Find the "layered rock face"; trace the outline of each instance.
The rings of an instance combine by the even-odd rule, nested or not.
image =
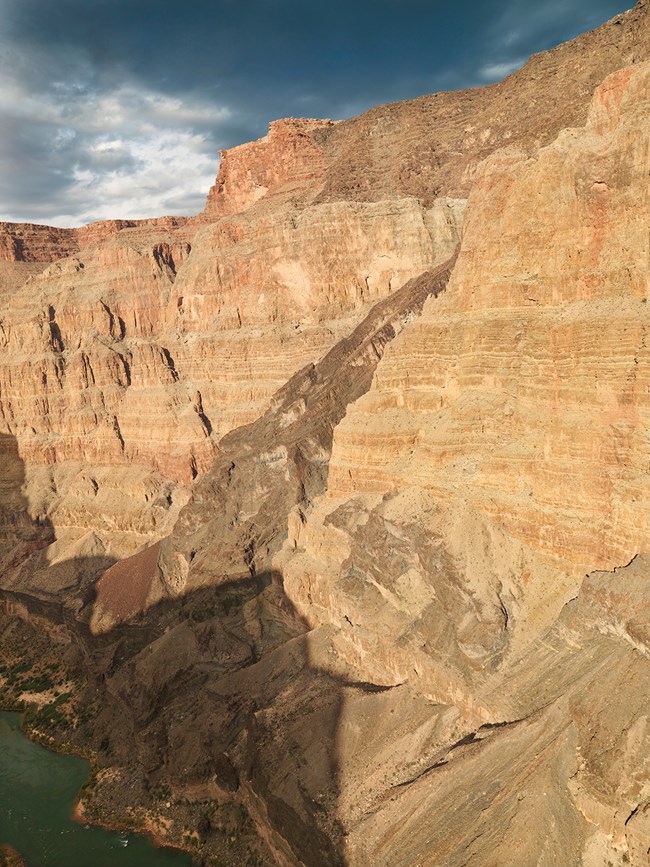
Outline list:
[[[48,262],[77,251],[79,246],[75,243],[74,230],[58,229],[36,225],[0,223],[0,293],[15,290],[31,276],[43,270]]]
[[[18,288],[28,277],[42,272],[48,264],[78,253],[83,249],[99,243],[113,236],[123,229],[138,226],[158,227],[170,229],[190,223],[192,219],[175,217],[140,221],[120,220],[107,220],[74,229],[58,228],[33,224],[0,223],[0,292]]]
[[[650,124],[649,5],[643,0],[628,14],[531,62],[498,86],[382,107],[345,123],[286,120],[273,124],[267,138],[226,153],[204,214],[194,219],[115,226],[88,241],[29,228],[5,228],[8,265],[35,265],[28,283],[4,292],[0,394],[8,475],[0,536],[3,595],[8,605],[64,624],[103,703],[94,722],[98,742],[109,741],[116,762],[132,763],[147,780],[171,784],[175,799],[213,800],[217,816],[236,806],[251,818],[268,857],[281,864],[332,865],[645,865],[650,851],[648,739],[649,569],[648,316]],[[48,262],[65,242],[67,258]]]
[[[647,558],[611,578],[605,572],[581,585],[585,570],[623,566],[648,548],[648,354],[646,350],[650,143],[650,63],[613,73],[595,92],[585,128],[567,130],[531,160],[510,148],[485,161],[470,195],[460,254],[445,295],[426,301],[424,312],[391,343],[377,368],[371,389],[350,408],[334,433],[327,494],[318,499],[304,521],[294,521],[285,548],[273,561],[298,612],[314,627],[337,626],[339,652],[370,681],[390,688],[408,682],[438,707],[453,708],[475,731],[466,752],[433,754],[427,766],[416,760],[407,786],[399,761],[392,766],[392,785],[370,795],[364,813],[356,807],[364,783],[354,773],[354,748],[341,760],[343,788],[339,816],[349,815],[348,851],[352,864],[470,863],[534,864],[545,850],[550,863],[616,864],[622,853],[641,865],[650,841],[644,822],[640,848],[625,824],[647,811],[647,697],[641,684],[647,677]],[[526,811],[533,765],[552,804],[545,821]],[[523,826],[540,828],[527,853],[510,854]],[[604,712],[607,692],[626,683],[621,714]],[[472,793],[466,816],[455,807],[463,791]],[[435,832],[426,817],[445,815]],[[620,757],[615,765],[604,759],[610,749]]]
[[[167,771],[208,778],[197,757],[179,749],[188,726],[230,764],[215,774],[217,792],[236,779],[234,798],[274,834],[275,858],[305,863],[396,864],[643,864],[650,844],[647,817],[648,541],[645,525],[644,352],[647,277],[648,63],[610,75],[594,95],[586,126],[565,131],[532,160],[513,150],[498,153],[485,163],[470,196],[461,249],[445,293],[429,292],[421,317],[414,306],[418,281],[377,306],[371,318],[318,365],[299,373],[277,395],[264,418],[222,440],[223,454],[198,485],[169,539],[149,555],[108,570],[99,582],[93,627],[103,631],[124,618],[120,588],[128,575],[141,582],[140,605],[180,593],[192,607],[210,585],[218,609],[224,596],[241,593],[242,624],[232,626],[236,604],[226,604],[227,616],[207,607],[200,632],[183,622],[158,646],[150,646],[111,681],[111,692],[134,702],[134,677],[157,685],[171,646],[183,646],[182,665],[188,683],[201,672],[212,710],[207,716],[193,704],[189,723],[173,716],[189,699],[173,666],[173,694],[158,705],[152,685],[139,712],[145,742],[165,743]],[[228,635],[228,644],[208,653],[206,636]],[[254,722],[243,722],[242,708],[253,704]],[[348,378],[361,362],[363,380]],[[273,634],[275,648],[259,643]]]
[[[446,299],[426,307],[424,314],[393,347],[378,371],[370,395],[358,402],[337,430],[328,491],[334,496],[360,491],[384,491],[414,483],[433,491],[448,503],[459,497],[504,526],[514,537],[551,556],[579,577],[588,567],[611,568],[626,563],[648,543],[649,493],[646,486],[649,365],[646,332],[650,324],[648,305],[648,172],[650,168],[650,66],[642,64],[611,75],[596,92],[585,129],[566,130],[532,162],[513,151],[502,151],[486,162],[473,189],[458,263]]]
[[[322,182],[326,172],[325,153],[315,140],[314,134],[321,130],[326,131],[334,124],[328,120],[289,118],[272,122],[267,136],[253,143],[244,144],[227,151],[222,151],[220,169],[214,186],[209,191],[204,214],[209,218],[243,211],[262,198],[275,195],[283,191],[302,192]]]
[[[420,276],[375,306],[363,322],[349,336],[335,346],[317,365],[310,364],[293,376],[274,397],[270,409],[253,424],[238,429],[221,440],[217,461],[195,486],[190,503],[182,510],[171,536],[163,541],[159,552],[145,561],[144,554],[116,566],[99,579],[90,628],[101,632],[139,612],[145,599],[149,605],[166,596],[180,596],[206,585],[213,586],[231,581],[233,575],[271,573],[273,554],[277,553],[286,537],[290,518],[302,521],[314,498],[326,491],[328,461],[331,453],[333,432],[349,405],[369,388],[373,373],[387,345],[412,317],[420,313],[426,298],[441,293],[449,280],[453,261]],[[126,565],[132,563],[132,584],[137,575],[139,607],[124,608],[121,586]]]
[[[172,254],[180,260],[189,248],[182,229],[177,229],[183,239],[175,242],[174,232],[166,233],[171,243],[150,246],[152,231],[160,235],[160,226],[129,227],[99,226],[75,255],[47,264],[42,261],[47,249],[40,249],[39,273],[31,276],[23,286],[3,296],[1,343],[3,356],[0,390],[0,404],[4,430],[15,437],[26,466],[26,488],[32,516],[50,520],[60,528],[60,539],[69,527],[73,541],[88,531],[99,532],[110,545],[112,529],[117,551],[139,547],[152,536],[157,521],[148,505],[170,495],[169,467],[141,460],[137,441],[128,451],[119,422],[128,425],[128,413],[121,413],[125,400],[143,437],[142,423],[152,382],[170,384],[169,406],[186,401],[173,391],[176,377],[163,347],[149,338],[164,315],[164,289],[173,279]],[[163,452],[173,467],[173,444],[151,431],[149,440]],[[126,303],[125,290],[128,294],[128,325],[122,317],[118,298]],[[132,343],[124,344],[127,328],[132,336]]]
[[[426,210],[414,199],[367,203],[336,203],[304,207],[282,196],[209,224],[199,221],[159,221],[85,234],[76,254],[48,264],[42,260],[55,255],[45,242],[32,245],[41,262],[19,262],[37,271],[21,286],[3,294],[0,408],[5,431],[16,437],[25,463],[33,514],[48,514],[61,531],[78,526],[77,489],[98,485],[101,507],[89,506],[81,528],[95,531],[100,523],[105,540],[120,555],[169,530],[175,509],[162,521],[150,509],[177,484],[186,485],[213,461],[217,441],[231,429],[254,420],[264,411],[271,396],[297,369],[321,356],[368,312],[372,304],[436,262],[446,260],[458,244],[464,202],[442,199]],[[104,486],[108,467],[117,468],[121,484]],[[116,530],[107,533],[107,511]],[[187,498],[180,488],[175,503]]]
[[[260,202],[255,208],[202,229],[195,238],[192,254],[174,285],[181,311],[179,327],[184,341],[178,348],[179,366],[201,389],[205,410],[218,437],[257,418],[264,411],[272,394],[300,367],[319,358],[329,347],[353,328],[375,303],[427,268],[448,258],[457,246],[464,208],[463,201],[443,199],[427,210],[414,199],[373,203],[342,203],[299,207],[290,201],[278,198]]]
[[[510,143],[530,154],[552,141],[561,129],[584,123],[591,96],[607,75],[619,68],[648,59],[650,24],[646,0],[640,0],[634,8],[594,30],[549,51],[532,56],[522,69],[498,83],[479,89],[439,93],[413,100],[378,107],[317,134],[317,141],[325,142],[332,159],[320,196],[321,200],[359,199],[374,200],[397,195],[417,196],[427,205],[440,195],[465,198],[472,186],[477,165],[498,148]]]
[[[346,123],[289,119],[273,123],[266,138],[225,152],[203,216],[189,220],[174,218],[138,222],[110,221],[74,231],[4,224],[0,229],[2,297],[2,377],[0,399],[3,430],[16,436],[26,469],[33,515],[44,509],[63,533],[73,509],[66,497],[86,483],[78,476],[82,465],[101,477],[109,467],[136,467],[145,481],[125,496],[106,496],[101,510],[90,509],[82,530],[94,530],[110,506],[115,537],[102,530],[104,541],[121,555],[166,532],[177,512],[173,507],[165,521],[151,515],[147,504],[180,484],[175,503],[185,502],[187,484],[210,465],[221,435],[262,415],[272,394],[299,368],[318,359],[366,315],[371,305],[423,271],[447,259],[457,246],[465,198],[482,158],[509,142],[530,150],[584,116],[585,95],[611,70],[647,55],[647,8],[643,4],[574,42],[532,59],[520,73],[483,90],[433,96],[376,109]]]

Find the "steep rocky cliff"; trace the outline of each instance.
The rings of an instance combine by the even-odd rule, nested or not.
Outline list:
[[[464,202],[442,199],[426,210],[414,199],[368,203],[344,203],[303,206],[282,197],[212,223],[173,220],[123,227],[87,241],[71,256],[48,264],[42,260],[53,255],[50,235],[29,247],[42,261],[9,263],[36,270],[21,287],[2,293],[0,317],[3,358],[0,409],[5,431],[15,436],[24,459],[34,514],[48,515],[61,532],[101,527],[107,542],[119,556],[170,528],[176,507],[153,512],[151,506],[173,496],[175,504],[183,501],[183,490],[171,494],[176,484],[186,485],[213,460],[218,440],[228,431],[261,415],[274,391],[305,363],[313,362],[353,328],[373,304],[412,277],[450,256],[458,243]],[[97,509],[86,494],[96,486]],[[86,518],[80,514],[79,499],[86,500]],[[18,246],[19,230],[7,235]],[[78,237],[62,234],[71,245]]]
[[[110,746],[113,762],[152,784],[171,785],[174,803],[212,801],[219,817],[235,809],[248,818],[267,857],[284,864],[412,865],[645,865],[650,851],[649,681],[650,617],[648,296],[650,292],[650,10],[645,0],[596,31],[534,58],[498,85],[385,106],[345,122],[287,119],[272,124],[267,137],[225,152],[204,212],[196,218],[98,224],[78,230],[0,225],[0,453],[6,471],[0,515],[0,583],[7,610],[55,627],[97,702],[93,738]]]
[[[363,669],[365,679],[390,686],[408,682],[437,704],[459,710],[483,744],[457,754],[447,777],[448,754],[433,753],[428,768],[421,762],[410,786],[393,788],[390,804],[375,802],[370,816],[356,814],[357,782],[345,806],[361,823],[347,838],[354,863],[536,863],[544,850],[549,863],[615,863],[623,855],[643,864],[650,841],[644,824],[643,845],[633,844],[626,823],[648,811],[647,663],[648,553],[648,355],[645,343],[649,281],[650,63],[614,72],[596,91],[585,128],[566,130],[532,160],[509,148],[486,160],[471,192],[459,258],[444,297],[426,302],[423,313],[396,338],[377,367],[372,386],[335,429],[327,492],[294,530],[274,566],[283,572],[286,592],[310,626],[336,625],[347,658]],[[510,855],[525,824],[537,835],[527,854]],[[473,817],[451,807],[462,792],[473,792]],[[423,817],[442,813],[446,824],[434,832]],[[631,567],[584,580],[585,571],[625,567]],[[615,692],[619,712],[603,710]],[[537,795],[527,792],[548,774]]]
[[[554,139],[561,128],[584,122],[590,94],[610,71],[648,57],[648,8],[640,2],[635,9],[573,42],[532,58],[521,71],[488,88],[433,96],[382,107],[343,123],[291,119],[274,122],[263,140],[226,151],[204,212],[199,218],[106,222],[74,230],[4,224],[0,228],[0,344],[3,354],[0,409],[3,430],[16,436],[25,464],[33,515],[50,518],[62,535],[103,525],[103,541],[119,556],[168,531],[194,477],[210,465],[221,435],[262,415],[272,394],[299,368],[318,359],[365,316],[371,305],[426,269],[449,258],[458,243],[465,201],[483,158],[508,143],[529,153]],[[78,499],[87,500],[88,485],[98,485],[99,509],[89,505],[87,519],[80,514]],[[171,493],[173,503],[165,516],[148,504],[164,504]],[[118,485],[105,483],[107,467],[117,470]],[[138,468],[122,477],[122,467]]]

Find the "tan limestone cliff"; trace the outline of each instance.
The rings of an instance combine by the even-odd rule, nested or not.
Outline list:
[[[148,736],[167,739],[166,767],[202,778],[201,760],[186,744],[188,732],[224,751],[240,803],[283,840],[296,863],[370,865],[571,865],[644,864],[648,849],[648,555],[640,555],[624,568],[583,577],[586,563],[612,568],[628,551],[600,517],[604,506],[644,510],[645,439],[629,437],[615,464],[608,448],[581,453],[585,437],[615,435],[631,414],[644,427],[643,345],[636,341],[646,318],[648,63],[607,78],[593,98],[587,126],[564,132],[532,160],[508,150],[485,163],[472,192],[459,256],[446,292],[430,295],[420,317],[402,309],[403,327],[377,355],[371,388],[358,398],[341,386],[358,350],[345,340],[318,366],[294,377],[277,395],[266,417],[224,439],[222,456],[196,487],[169,541],[103,575],[93,613],[95,629],[109,629],[122,619],[120,586],[127,576],[138,576],[141,605],[152,604],[157,573],[191,614],[113,675],[110,689],[132,703]],[[554,468],[555,453],[539,447],[549,439],[545,424],[552,425],[553,445],[565,443],[583,457]],[[211,712],[203,713],[190,699],[192,679],[200,676]],[[600,487],[599,480],[623,470],[636,473],[636,484]],[[608,186],[608,208],[593,207],[594,184]],[[633,369],[640,388],[618,402]],[[154,713],[157,696],[168,681],[174,692]],[[173,709],[187,699],[191,721],[175,718]],[[579,547],[585,520],[591,529],[592,547]],[[376,306],[374,316],[398,300],[398,293]],[[639,533],[634,544],[647,552],[647,537]],[[259,649],[264,641],[279,641],[273,651]],[[540,453],[544,458],[522,462],[519,456]],[[345,416],[335,404],[348,394]],[[523,338],[512,340],[513,319]]]
[[[370,390],[352,406],[334,432],[327,490],[302,521],[295,521],[283,551],[272,560],[295,607],[313,628],[337,627],[337,651],[369,681],[393,688],[406,683],[440,707],[454,707],[474,735],[457,761],[438,753],[403,779],[367,792],[364,812],[356,807],[365,782],[341,728],[340,818],[350,822],[347,855],[354,864],[520,864],[557,864],[643,863],[650,841],[644,824],[648,801],[647,734],[647,556],[612,578],[604,572],[596,583],[603,598],[584,621],[582,605],[592,606],[594,583],[581,581],[590,567],[615,569],[650,549],[647,496],[649,360],[644,338],[647,324],[650,139],[650,63],[613,73],[595,92],[585,128],[568,129],[531,159],[511,149],[496,154],[483,165],[471,194],[459,257],[446,294],[426,302],[423,315],[406,326],[379,362]],[[610,697],[625,689],[619,710],[606,711]],[[527,849],[512,854],[526,828]],[[640,844],[626,828],[638,820]],[[444,823],[431,825],[433,815],[445,815]],[[540,820],[540,797],[549,813]],[[467,798],[467,815],[455,805]]]
[[[268,411],[258,420],[233,432],[221,440],[217,460],[195,486],[190,501],[181,512],[170,537],[162,541],[154,556],[151,548],[109,569],[97,582],[90,624],[94,632],[106,631],[166,596],[179,597],[204,586],[230,582],[232,576],[249,573],[252,578],[271,569],[272,558],[287,536],[294,505],[302,516],[316,496],[325,491],[333,431],[349,405],[366,390],[385,348],[411,318],[420,312],[426,298],[443,292],[454,264],[453,259],[436,269],[426,272],[377,304],[353,332],[334,347],[317,365],[310,364],[293,376],[275,395]],[[133,603],[125,608],[122,583],[128,575],[136,587]]]
[[[154,539],[170,527],[169,521],[159,525],[147,514],[168,480],[186,485],[213,461],[218,440],[231,429],[254,420],[266,407],[271,396],[299,367],[316,360],[355,325],[372,304],[453,251],[461,229],[463,202],[441,200],[426,211],[414,199],[400,202],[320,205],[306,210],[262,204],[252,213],[225,218],[212,225],[189,224],[170,228],[145,225],[125,228],[49,266],[3,298],[0,345],[5,361],[0,372],[0,412],[5,430],[17,438],[26,465],[30,500],[64,530],[76,509],[72,504],[82,471],[103,489],[80,518],[85,529],[100,530],[123,554],[144,542],[142,527],[149,527]],[[135,469],[111,499],[104,495],[108,467]],[[149,494],[138,494],[130,480],[150,473]],[[116,535],[107,534],[106,510],[112,514]],[[140,515],[132,515],[131,500],[140,497]]]
[[[586,128],[568,130],[530,161],[515,151],[503,151],[486,162],[472,192],[460,255],[446,298],[429,306],[396,344],[378,370],[371,393],[354,407],[336,432],[329,487],[332,496],[365,491],[384,491],[414,483],[432,490],[447,502],[463,498],[522,540],[579,576],[588,567],[613,568],[648,547],[649,493],[644,482],[649,456],[647,437],[650,365],[645,333],[650,325],[648,249],[650,145],[650,65],[642,64],[611,75],[596,92]]]
[[[278,864],[624,867],[645,867],[650,850],[648,740],[648,403],[649,133],[648,3],[643,1],[602,28],[531,60],[521,72],[490,88],[381,107],[346,123],[279,121],[266,138],[228,153],[203,217],[188,222],[123,226],[48,264],[2,302],[1,454],[9,466],[0,526],[3,609],[53,624],[77,650],[99,703],[93,736],[146,781],[169,784],[177,800],[214,801],[216,815],[241,810]],[[456,250],[454,269],[431,267]]]
[[[2,429],[17,438],[34,506],[56,515],[62,533],[74,509],[65,503],[79,479],[81,465],[104,477],[110,468],[134,467],[151,474],[155,490],[180,484],[177,502],[185,501],[187,484],[210,465],[221,435],[262,415],[272,394],[303,364],[316,361],[365,316],[372,304],[453,253],[462,223],[463,203],[482,158],[508,142],[530,151],[584,116],[585,94],[611,70],[648,56],[647,8],[643,3],[594,32],[532,59],[520,72],[491,87],[383,106],[347,122],[288,119],[272,123],[268,136],[224,153],[217,181],[200,218],[105,222],[74,230],[4,224],[0,227],[2,284],[0,348],[3,358],[0,398]],[[112,541],[103,529],[105,542],[124,554],[144,544],[141,527],[151,526],[153,542],[173,521],[152,521],[145,497],[126,489],[126,497],[105,498],[101,513],[91,507],[80,529],[94,531],[109,507],[116,534]]]

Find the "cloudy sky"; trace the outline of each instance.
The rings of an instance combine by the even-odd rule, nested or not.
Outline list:
[[[0,220],[26,221],[73,227],[96,219],[197,213],[218,169],[218,150],[263,136],[270,120],[285,116],[346,118],[379,103],[496,81],[519,66],[533,52],[550,48],[634,5],[634,0],[468,0],[456,4],[443,0],[91,0],[0,0]]]

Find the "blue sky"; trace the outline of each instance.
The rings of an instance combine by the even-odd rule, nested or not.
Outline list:
[[[285,116],[347,118],[377,104],[496,81],[522,64],[531,53],[550,48],[598,25],[634,4],[631,0],[469,0],[456,4],[432,0],[133,0],[0,0],[0,220],[36,222],[70,226],[111,217],[137,217],[198,213],[218,168],[218,150],[261,136],[272,119]]]

